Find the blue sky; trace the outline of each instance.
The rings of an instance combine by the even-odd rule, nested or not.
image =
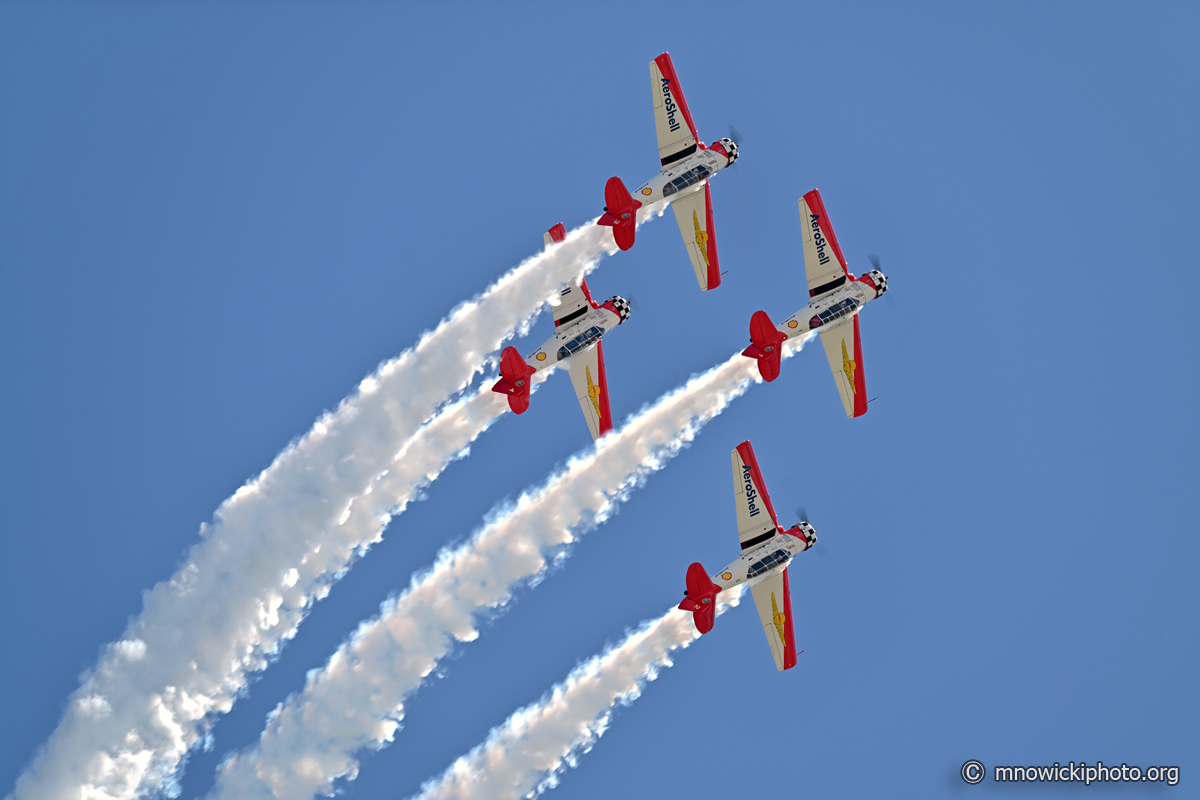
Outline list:
[[[1094,761],[1183,767],[1178,795],[1200,775],[1200,422],[1200,324],[1189,290],[1200,259],[1200,8],[1187,3],[621,5],[43,4],[3,3],[0,15],[0,787],[5,793],[55,727],[79,676],[141,610],[141,593],[170,576],[215,508],[371,371],[540,245],[542,231],[561,219],[570,229],[599,213],[608,176],[637,185],[657,169],[646,62],[670,50],[702,137],[711,142],[735,125],[744,136],[738,168],[712,182],[724,285],[700,294],[670,215],[643,228],[632,251],[604,260],[589,283],[597,294],[634,296],[638,310],[605,344],[614,414],[621,418],[744,346],[755,309],[781,320],[805,302],[796,198],[818,186],[853,271],[879,253],[891,292],[862,315],[869,415],[846,421],[819,347],[786,362],[777,382],[752,387],[555,571],[446,662],[443,675],[413,697],[395,745],[367,758],[347,797],[407,796],[586,658],[678,599],[690,561],[717,568],[736,552],[727,451],[750,438],[780,513],[804,504],[826,548],[791,568],[801,663],[777,674],[748,604],[726,615],[633,703],[552,794],[564,798],[738,795],[844,797],[1005,796],[1004,787],[963,785],[958,766]],[[566,378],[540,390],[525,416],[503,416],[314,610],[296,638],[186,764],[184,797],[203,796],[222,757],[257,740],[265,716],[443,545],[466,538],[494,505],[535,484],[590,442]],[[552,324],[539,318],[527,342],[540,343]],[[1055,795],[1054,788],[1019,787],[1019,796]]]

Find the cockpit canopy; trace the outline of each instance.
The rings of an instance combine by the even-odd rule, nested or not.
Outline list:
[[[787,550],[783,549],[778,549],[758,561],[755,562],[748,568],[747,579],[751,579],[763,573],[782,565],[786,565],[791,557]]]
[[[557,350],[556,360],[561,361],[565,360],[580,352],[603,337],[604,330],[598,326],[591,326],[568,341]]]
[[[710,149],[719,145],[724,150],[727,155],[728,161],[728,165],[731,165],[737,161],[738,157],[738,145],[729,138],[721,138],[710,147]]]
[[[629,301],[620,296],[613,296],[602,305],[606,306],[611,305],[620,318],[619,324],[621,324],[629,318],[631,314],[631,309]]]

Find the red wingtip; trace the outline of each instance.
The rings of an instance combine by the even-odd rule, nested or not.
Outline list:
[[[548,230],[548,233],[552,241],[556,243],[561,243],[565,238],[566,232],[565,225],[561,222],[555,225]]]
[[[711,291],[721,285],[721,276],[715,232],[715,226],[713,214],[713,207],[711,197],[711,187],[710,183],[705,183],[706,227],[708,234],[706,246],[707,274],[707,290]]]
[[[853,418],[864,416],[868,409],[868,402],[865,385],[865,378],[859,318],[856,314],[853,319],[854,351],[854,360],[856,367],[854,374],[854,399]]]

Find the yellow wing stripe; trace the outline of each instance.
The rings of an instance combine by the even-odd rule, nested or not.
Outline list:
[[[703,230],[699,222],[697,212],[693,210],[693,218],[695,230],[695,240],[700,249],[701,256],[706,266],[710,265],[707,256],[707,242],[709,237],[708,233]]]
[[[599,386],[594,383],[590,371],[590,367],[585,367],[585,373],[588,389],[588,396],[591,401],[596,413],[598,420],[602,420],[602,416],[599,401],[601,391]]]
[[[843,368],[849,382],[853,394],[857,393],[854,375],[857,366],[855,361],[851,360],[848,356],[845,338],[841,343],[843,359]]]
[[[775,593],[771,592],[772,612],[772,619],[779,636],[781,642],[786,645],[786,638],[784,632],[784,624],[786,620],[786,614],[779,611],[776,600]]]

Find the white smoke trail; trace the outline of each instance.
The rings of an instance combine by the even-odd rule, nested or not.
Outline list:
[[[213,795],[220,798],[291,798],[331,792],[334,779],[357,776],[358,764],[353,755],[362,748],[380,749],[392,740],[403,716],[405,697],[416,689],[457,641],[470,641],[478,636],[474,616],[480,610],[501,606],[510,600],[514,586],[542,575],[550,560],[585,530],[606,520],[629,493],[695,437],[700,428],[743,392],[759,376],[753,360],[738,355],[693,379],[635,415],[620,431],[600,440],[594,449],[575,459],[535,491],[530,491],[472,535],[468,543],[441,553],[431,571],[415,577],[406,592],[385,602],[379,615],[363,623],[321,669],[310,672],[304,690],[272,711],[257,747],[231,757],[220,769]],[[784,356],[800,349],[808,338],[790,340]]]
[[[263,669],[285,640],[291,638],[313,602],[325,596],[330,586],[379,536],[383,523],[347,525],[354,500],[371,491],[408,441],[446,400],[466,388],[501,343],[531,319],[562,283],[584,273],[601,253],[613,250],[609,231],[590,223],[572,232],[563,243],[520,264],[474,299],[464,303],[402,355],[381,365],[336,411],[322,416],[308,433],[287,447],[266,470],[223,503],[177,573],[144,594],[144,611],[107,650],[70,699],[59,726],[14,788],[18,800],[109,800],[173,791],[176,770],[185,754],[233,704],[251,672]],[[434,469],[466,445],[448,443],[440,455],[428,453]],[[503,411],[503,398],[475,399],[479,403]],[[454,428],[453,419],[427,435]]]
[[[576,766],[579,756],[589,751],[608,728],[616,704],[628,705],[638,698],[645,683],[656,679],[661,669],[672,666],[671,652],[686,648],[700,637],[689,614],[673,608],[661,617],[641,624],[618,644],[576,666],[566,678],[535,703],[518,710],[490,732],[485,742],[454,762],[441,776],[424,784],[417,800],[514,800],[555,787],[564,769]],[[734,592],[721,594],[717,614],[738,604],[744,587],[739,585]]]

